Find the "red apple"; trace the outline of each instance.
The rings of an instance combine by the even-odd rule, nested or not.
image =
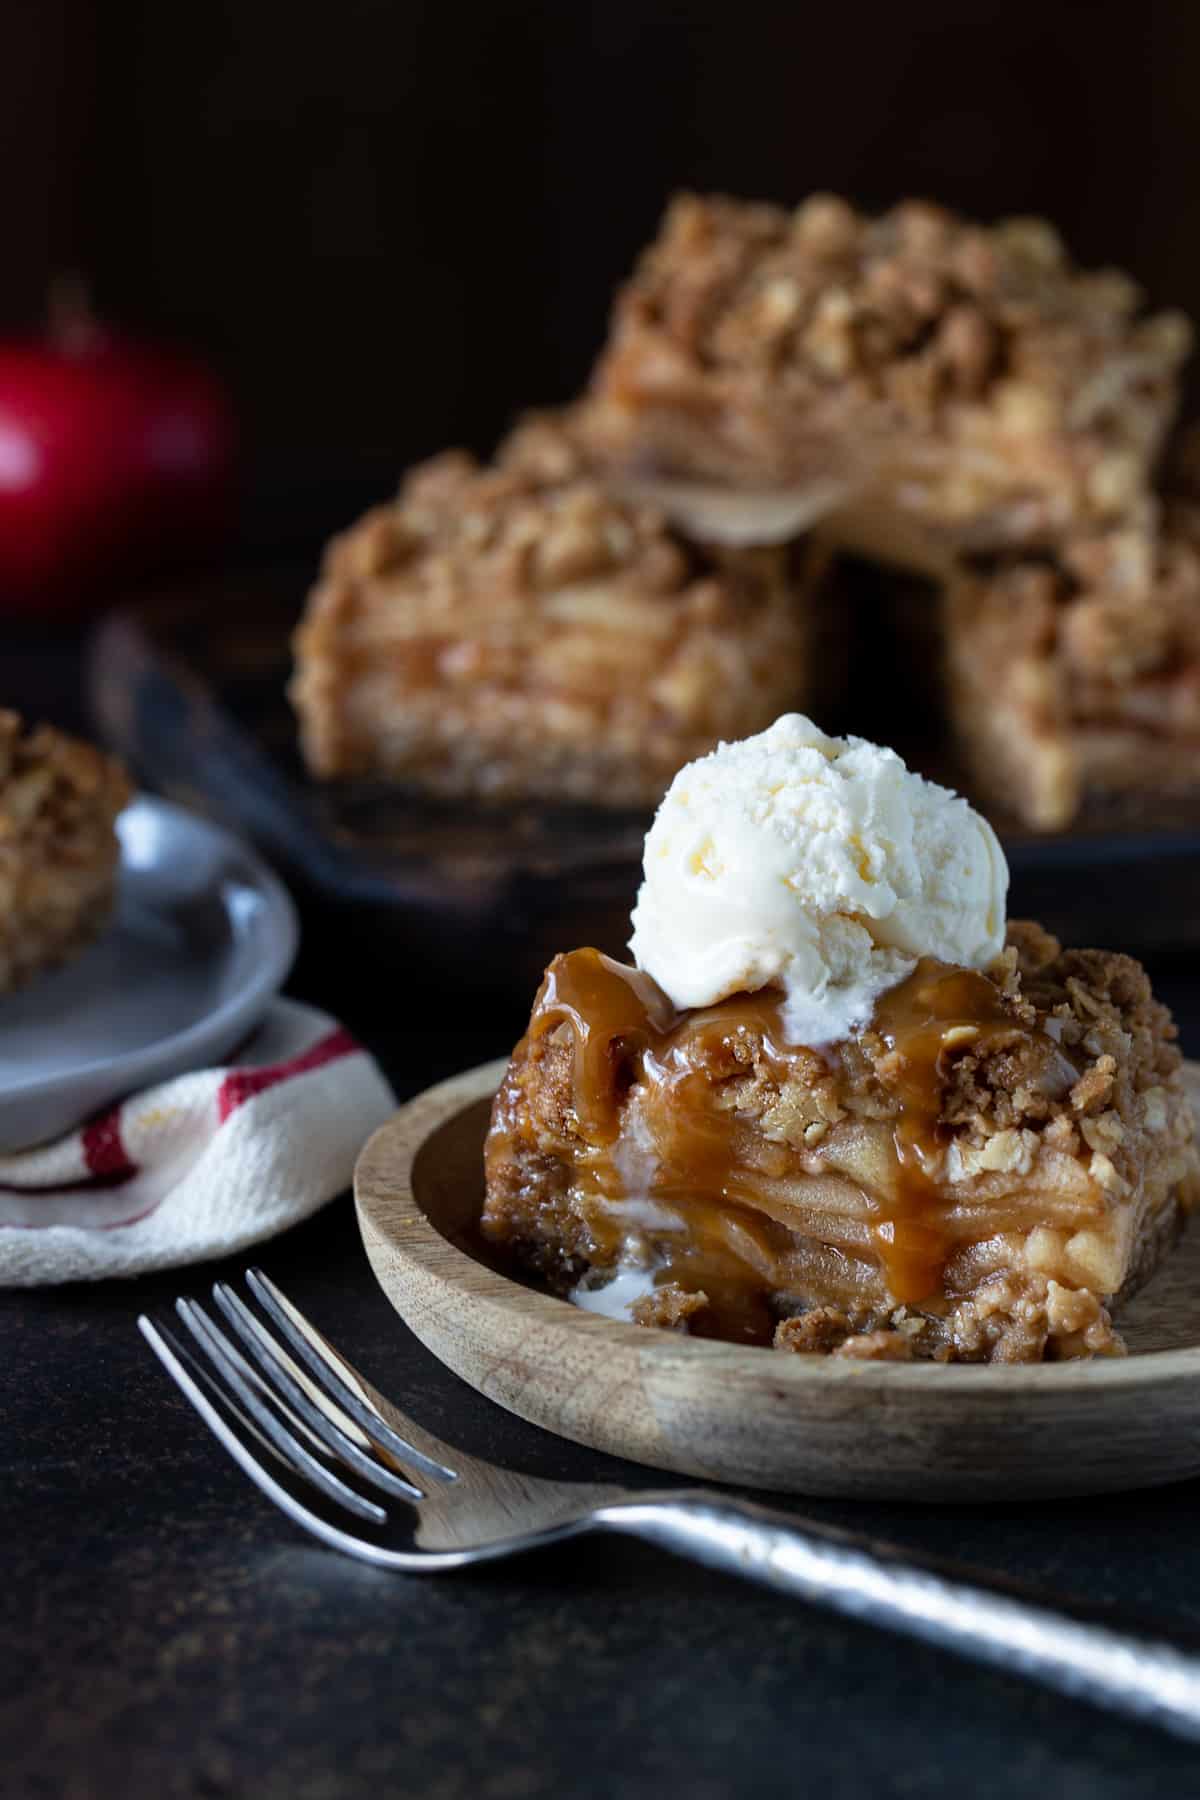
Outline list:
[[[75,299],[59,306],[45,339],[0,342],[0,607],[10,609],[84,606],[117,579],[210,556],[228,524],[232,497],[235,437],[232,407],[224,386],[202,363],[182,353],[125,338],[97,323]]]

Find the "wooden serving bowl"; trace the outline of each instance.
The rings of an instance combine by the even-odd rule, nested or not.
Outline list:
[[[354,1188],[364,1245],[381,1287],[421,1342],[471,1386],[528,1421],[595,1448],[702,1480],[814,1495],[930,1501],[996,1500],[1075,1495],[1156,1485],[1200,1474],[1200,1226],[1121,1317],[1130,1356],[1089,1362],[995,1366],[878,1363],[789,1354],[644,1329],[580,1310],[490,1267],[476,1233],[483,1194],[481,1153],[491,1100],[506,1065],[496,1061],[437,1085],[404,1106],[367,1144],[358,1163]],[[1200,1067],[1188,1065],[1193,1091],[1200,1094]]]

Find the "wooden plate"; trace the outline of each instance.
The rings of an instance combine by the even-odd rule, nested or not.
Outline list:
[[[489,1268],[472,1236],[482,1202],[481,1150],[491,1099],[505,1066],[496,1061],[438,1085],[409,1103],[369,1141],[356,1167],[355,1192],[364,1245],[384,1292],[423,1344],[473,1387],[527,1420],[589,1446],[703,1480],[817,1495],[930,1501],[997,1500],[1082,1494],[1156,1485],[1200,1474],[1200,1226],[1121,1317],[1130,1356],[1085,1363],[996,1366],[877,1363],[787,1355],[653,1331],[590,1314]],[[1200,1065],[1187,1066],[1194,1096],[1200,1100]]]

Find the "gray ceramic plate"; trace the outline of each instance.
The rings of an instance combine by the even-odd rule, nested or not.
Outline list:
[[[289,972],[299,939],[295,910],[283,886],[252,851],[223,829],[166,802],[143,796],[132,803],[118,822],[122,853],[118,898],[113,919],[103,936],[76,960],[13,995],[0,998],[0,1152],[16,1150],[58,1135],[130,1091],[223,1058],[256,1024]]]

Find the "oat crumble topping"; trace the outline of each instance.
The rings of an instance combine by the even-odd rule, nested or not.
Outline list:
[[[1191,344],[1190,326],[1178,312],[1142,317],[1140,291],[1124,273],[1078,270],[1048,222],[1025,218],[982,227],[924,201],[907,201],[872,219],[832,195],[814,195],[795,209],[685,193],[675,199],[615,306],[610,340],[594,372],[590,426],[596,443],[617,462],[746,486],[783,486],[834,462],[875,488],[874,509],[914,510],[934,526],[961,529],[975,544],[1043,541],[1069,525],[1121,518],[1136,508],[1175,405],[1175,376]]]

